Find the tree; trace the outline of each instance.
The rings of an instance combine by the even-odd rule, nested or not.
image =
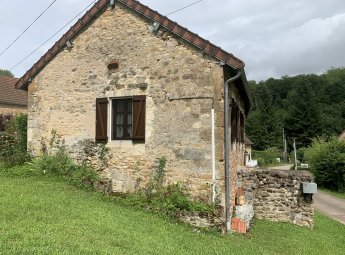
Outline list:
[[[296,143],[297,147],[306,147],[310,145],[312,141],[312,138],[316,137],[320,135],[322,130],[321,125],[321,117],[320,105],[314,91],[311,83],[307,76],[301,76],[300,79],[296,80],[297,84],[295,89],[291,91],[288,95],[289,107],[288,105],[287,114],[285,120],[285,129],[287,133],[290,138],[296,138]]]
[[[10,77],[14,77],[14,76],[11,72],[11,71],[3,69],[0,69],[0,77],[3,76]]]
[[[257,93],[255,99],[256,110],[250,115],[247,121],[246,127],[246,131],[248,135],[254,143],[253,148],[260,150],[264,150],[270,147],[280,147],[281,122],[278,111],[274,109],[273,104],[273,98],[269,90],[266,85],[262,85],[261,89]]]
[[[337,135],[343,131],[345,127],[345,68],[334,68],[321,75],[310,74],[308,75],[299,75],[292,77],[284,76],[280,79],[275,79],[271,78],[260,82],[250,81],[248,87],[253,99],[253,104],[252,111],[247,120],[246,128],[248,136],[255,142],[254,149],[261,149],[281,145],[283,122],[289,138],[297,138],[296,142],[298,147],[305,146],[310,144],[311,139],[321,135],[327,138]]]

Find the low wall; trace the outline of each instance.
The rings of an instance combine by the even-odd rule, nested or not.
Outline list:
[[[302,182],[313,182],[313,176],[307,171],[268,170],[264,169],[249,170],[245,169],[238,170],[238,187],[241,187],[245,190],[246,204],[252,204],[254,208],[255,218],[260,219],[265,219],[273,221],[281,221],[309,227],[313,226],[313,221],[314,209],[313,202],[310,195],[309,196],[302,193]]]

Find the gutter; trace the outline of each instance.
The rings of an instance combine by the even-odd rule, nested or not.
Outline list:
[[[239,70],[237,74],[233,77],[224,82],[224,88],[224,147],[225,169],[225,193],[226,225],[226,231],[227,233],[231,233],[231,226],[230,203],[230,168],[229,151],[230,153],[229,144],[229,135],[228,131],[229,127],[229,97],[228,99],[229,93],[229,87],[233,84],[229,84],[241,77],[242,71],[243,70]]]

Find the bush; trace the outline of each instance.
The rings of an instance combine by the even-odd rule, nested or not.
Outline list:
[[[137,191],[136,194],[126,196],[125,202],[134,205],[143,207],[166,215],[173,216],[182,211],[197,212],[213,212],[215,209],[214,205],[208,205],[197,201],[193,201],[190,197],[188,186],[186,183],[177,182],[163,186],[166,172],[166,166],[167,160],[164,156],[156,160],[156,165],[153,169],[150,179],[146,187]]]
[[[170,184],[157,190],[155,189],[152,190],[148,189],[144,191],[143,199],[144,203],[152,209],[160,211],[166,213],[166,214],[173,213],[173,214],[180,211],[187,211],[194,212],[199,211],[206,212],[210,212],[214,210],[214,206],[207,205],[200,202],[194,201],[189,198],[190,196],[187,185],[184,183],[180,183],[176,182],[178,183]]]
[[[27,114],[19,114],[14,116],[10,115],[5,115],[8,117],[4,118],[2,116],[2,125],[4,125],[3,129],[6,131],[0,133],[0,162],[6,168],[17,165],[21,165],[30,160],[30,156],[27,152]]]
[[[297,160],[300,162],[305,162],[305,154],[306,148],[302,147],[302,148],[297,149],[296,153],[297,157]]]
[[[6,131],[5,130],[5,128],[7,123],[12,120],[13,116],[13,115],[9,113],[7,114],[0,114],[0,132]]]
[[[98,178],[96,171],[85,165],[77,165],[68,155],[62,148],[54,155],[49,155],[45,154],[33,160],[31,164],[33,168],[46,175],[56,177],[60,177],[74,185],[81,187],[91,187]]]
[[[345,192],[345,141],[341,141],[335,138],[333,138],[328,142],[322,139],[313,141],[312,146],[305,151],[305,156],[310,165],[312,173],[314,174],[316,182],[322,187],[332,190]]]
[[[263,167],[271,165],[275,165],[279,164],[276,159],[280,157],[280,152],[277,148],[273,147],[274,148],[269,148],[265,150],[261,151],[252,150],[252,157],[253,159],[257,159],[259,167]]]

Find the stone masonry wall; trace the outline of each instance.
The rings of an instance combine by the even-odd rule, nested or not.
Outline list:
[[[265,219],[273,221],[282,221],[304,226],[313,226],[314,207],[310,196],[305,196],[302,192],[301,182],[311,182],[313,179],[312,175],[307,171],[266,170],[262,169],[254,170],[249,170],[243,169],[238,171],[238,186],[244,188],[246,199],[248,204],[253,204],[255,216],[258,219]]]
[[[28,145],[32,152],[39,154],[43,145],[51,139],[51,131],[55,131],[75,158],[80,158],[80,144],[84,141],[95,140],[95,100],[100,97],[117,98],[139,95],[146,95],[146,141],[138,144],[131,141],[109,141],[105,146],[110,150],[106,166],[102,163],[98,169],[104,177],[112,179],[111,186],[112,192],[130,192],[146,184],[151,175],[157,159],[163,156],[167,158],[166,175],[166,182],[187,182],[194,197],[206,202],[210,202],[211,194],[211,109],[212,103],[211,99],[168,100],[174,98],[197,96],[202,97],[213,97],[215,102],[216,124],[216,169],[218,198],[223,204],[224,196],[223,116],[223,100],[222,95],[224,79],[223,68],[218,62],[161,28],[157,35],[152,34],[151,23],[117,3],[116,8],[107,10],[96,19],[80,34],[72,40],[73,48],[63,50],[48,63],[33,80],[28,88],[29,96]],[[242,150],[234,150],[232,157],[236,160],[232,166],[232,180],[235,181],[237,167],[241,159]],[[118,62],[118,69],[112,72],[108,72],[107,65],[113,61]],[[97,167],[98,159],[88,158]],[[236,96],[237,91],[230,91]]]

